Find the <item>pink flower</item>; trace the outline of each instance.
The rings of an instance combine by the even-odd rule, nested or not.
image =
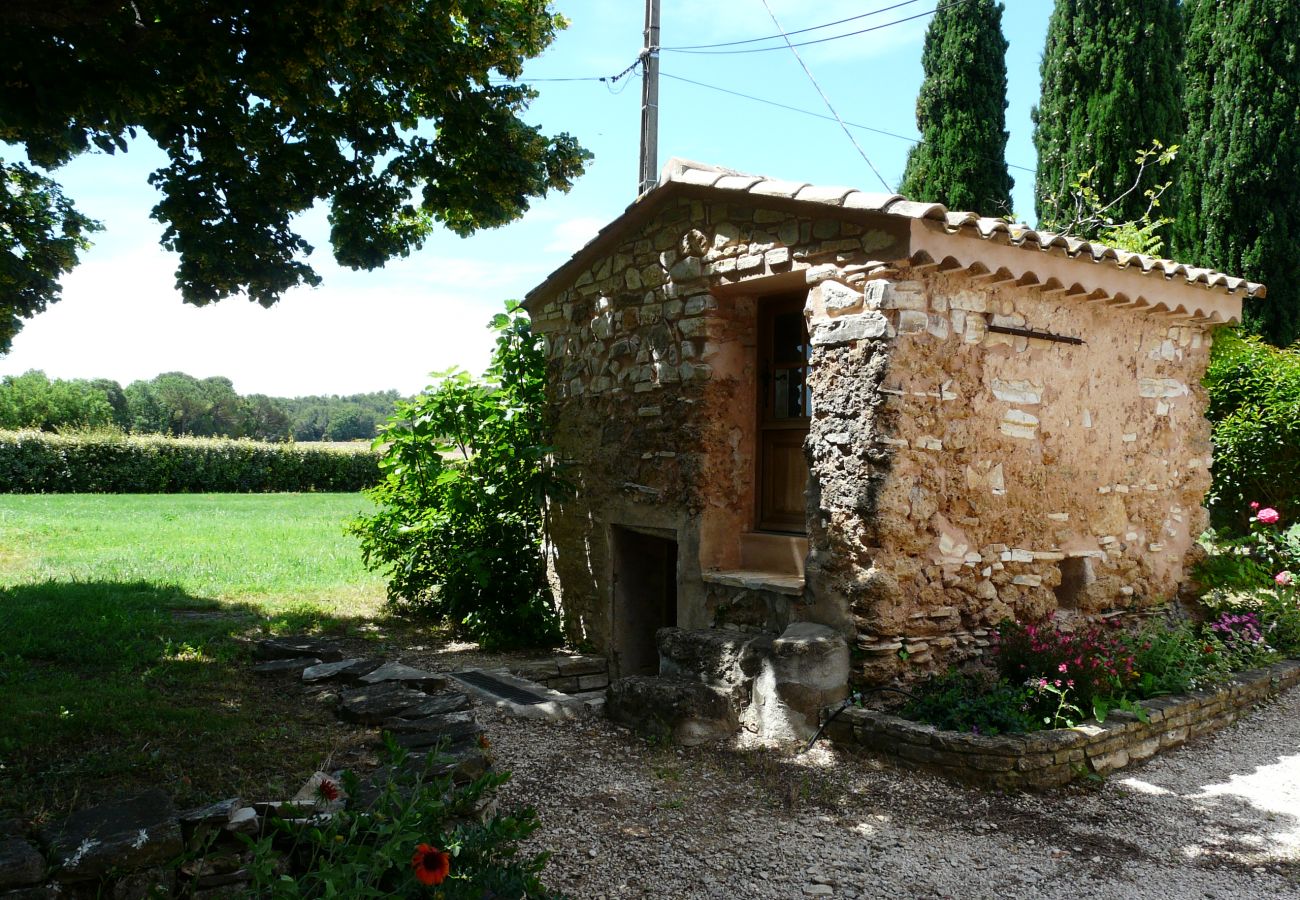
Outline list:
[[[1274,524],[1279,521],[1280,517],[1279,513],[1274,509],[1270,507],[1259,510],[1256,516],[1257,520],[1265,524]]]
[[[1292,585],[1293,581],[1292,573],[1284,570],[1275,575],[1274,582],[1281,587],[1288,587]]]
[[[1068,671],[1068,663],[1061,663],[1058,667],[1058,671],[1064,673]]]
[[[1249,506],[1252,512],[1259,511],[1261,504],[1256,501],[1250,503]]]

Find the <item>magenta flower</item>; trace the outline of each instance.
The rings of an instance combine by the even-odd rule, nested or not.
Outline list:
[[[1261,505],[1258,501],[1254,501],[1249,504],[1249,508],[1250,508],[1252,512],[1258,511]]]
[[[1256,516],[1257,520],[1265,524],[1274,524],[1278,522],[1280,518],[1279,513],[1275,509],[1268,507],[1259,510]]]
[[[1285,570],[1276,574],[1274,580],[1279,587],[1288,587],[1292,585],[1293,581],[1292,573]]]

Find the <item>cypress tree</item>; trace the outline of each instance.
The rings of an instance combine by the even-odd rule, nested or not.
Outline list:
[[[1167,146],[1178,143],[1182,132],[1181,86],[1182,14],[1179,0],[1057,0],[1051,16],[1041,71],[1041,99],[1033,113],[1035,146],[1038,154],[1035,208],[1042,228],[1061,228],[1071,222],[1073,209],[1070,187],[1084,171],[1093,170],[1091,183],[1102,202],[1109,203],[1128,191],[1137,176],[1136,154],[1158,141]],[[1116,222],[1139,219],[1147,208],[1146,183],[1110,211]]]
[[[1004,158],[1008,134],[1005,127],[1007,77],[1005,56],[1008,44],[1001,31],[1002,5],[994,0],[975,0],[962,4],[941,6],[929,25],[922,57],[925,76],[917,102],[917,122],[923,141],[910,152],[899,192],[915,200],[944,203],[949,209],[975,210],[987,215],[1010,215],[1012,181]]]
[[[1246,328],[1283,347],[1300,337],[1300,144],[1300,7],[1294,0],[1192,0],[1188,4],[1186,130],[1180,161],[1178,214],[1173,233],[1173,250],[1178,259],[1264,282],[1269,290],[1267,299],[1246,304]]]

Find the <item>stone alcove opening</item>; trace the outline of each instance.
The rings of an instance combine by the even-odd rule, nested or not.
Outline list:
[[[613,657],[611,665],[615,677],[658,674],[659,666],[656,632],[661,628],[678,625],[678,546],[675,531],[627,526],[613,526],[610,530],[613,588],[612,631]]]
[[[1091,559],[1085,556],[1071,556],[1061,560],[1057,564],[1061,574],[1060,584],[1054,589],[1059,609],[1078,609],[1085,589],[1096,580]]]

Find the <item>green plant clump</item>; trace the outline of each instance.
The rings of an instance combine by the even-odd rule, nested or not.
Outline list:
[[[403,769],[400,752],[395,772],[368,805],[292,822],[273,820],[273,831],[256,840],[243,836],[251,851],[249,896],[281,900],[334,897],[357,898],[414,898],[531,900],[555,897],[539,878],[550,854],[521,855],[517,845],[540,825],[532,808],[481,820],[477,813],[484,799],[509,779],[507,773],[488,773],[463,786],[454,785],[451,779]],[[320,804],[340,795],[339,788],[355,798],[363,789],[353,773],[344,773],[341,786],[327,780],[318,790]]]
[[[931,724],[943,729],[989,735],[1032,731],[1038,725],[1028,709],[1026,688],[1008,682],[987,671],[967,672],[951,669],[944,674],[935,676],[919,687],[914,698],[902,708],[902,715]]]
[[[379,510],[352,523],[368,566],[385,571],[391,604],[449,624],[455,631],[491,649],[549,646],[559,642],[560,633],[542,555],[543,509],[546,498],[559,488],[543,432],[545,353],[518,304],[510,304],[508,313],[496,315],[491,326],[499,333],[493,360],[483,381],[455,371],[443,374],[440,384],[400,407],[375,444],[386,448],[380,464],[385,479],[368,493]]]

